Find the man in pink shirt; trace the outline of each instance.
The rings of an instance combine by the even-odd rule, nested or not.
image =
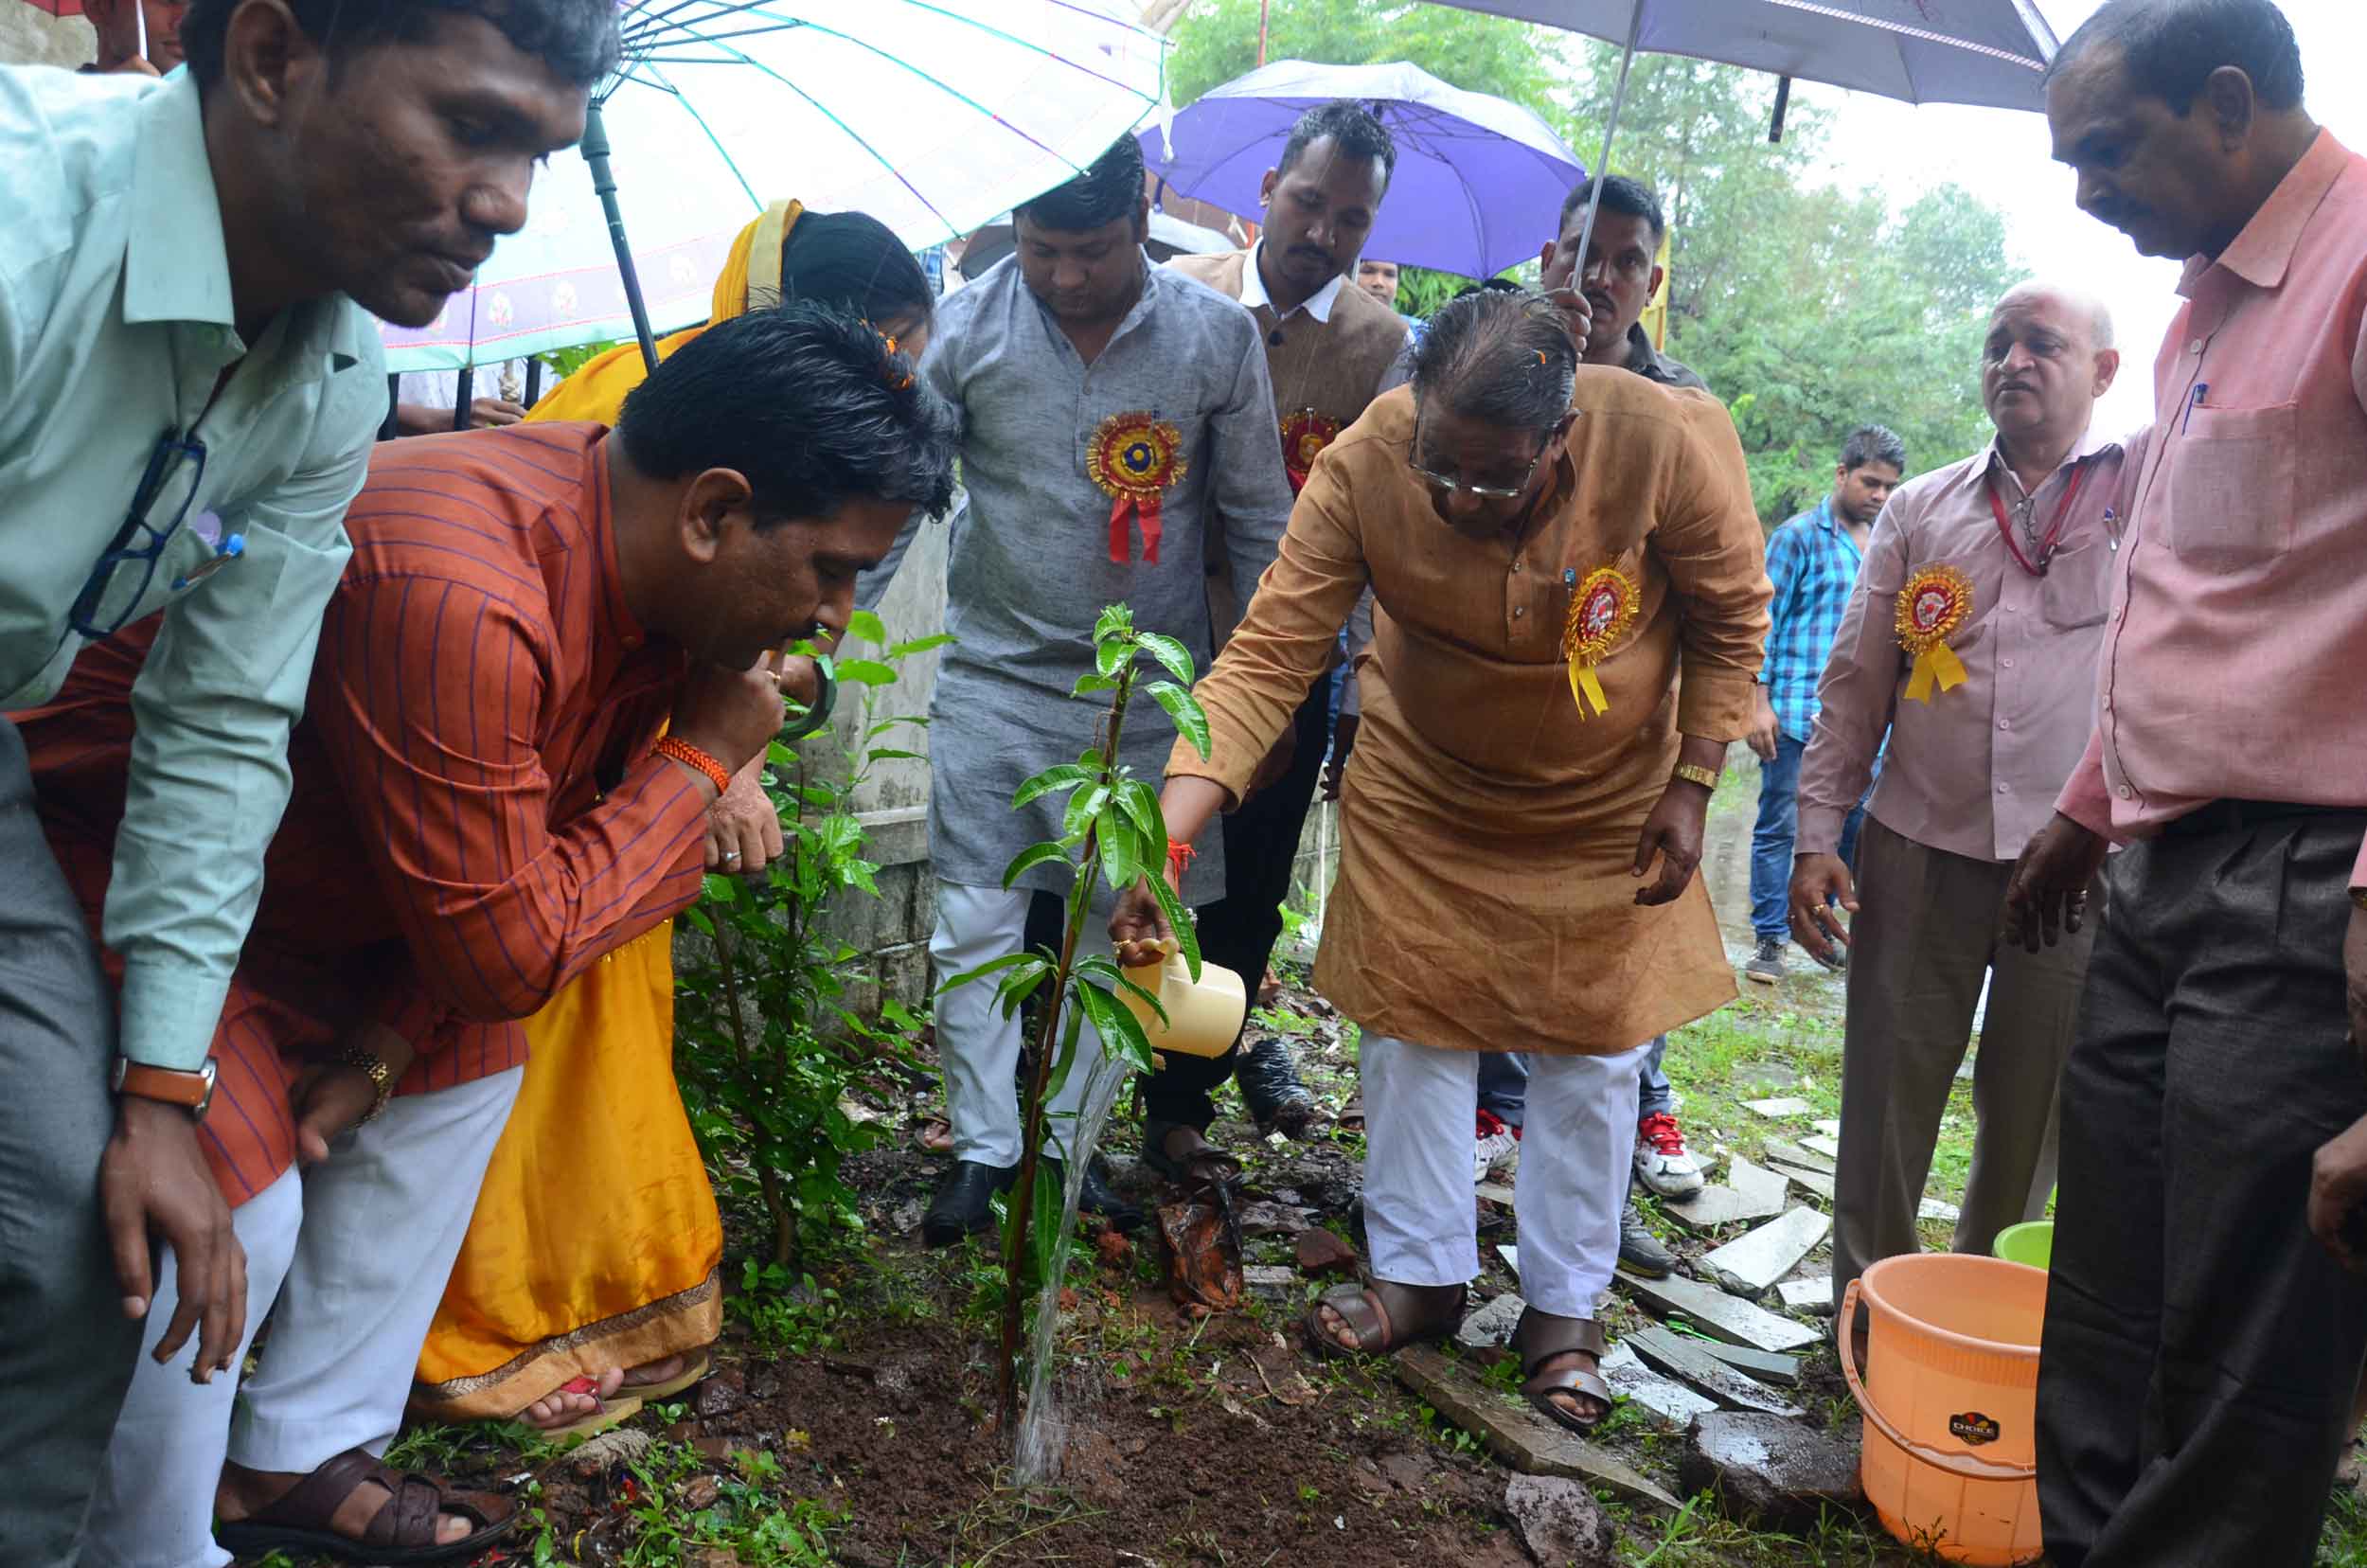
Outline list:
[[[2123,448],[2091,430],[2094,409],[2120,368],[2108,312],[2062,287],[2025,283],[1997,303],[1982,354],[1982,391],[1997,435],[1984,450],[1900,487],[1881,512],[1818,688],[1819,708],[1801,768],[1789,917],[1796,940],[1822,962],[1835,962],[1835,941],[1851,943],[1833,1246],[1834,1304],[1872,1262],[1918,1250],[1917,1213],[1940,1125],[1986,979],[1990,989],[1975,1065],[1976,1144],[1954,1248],[1986,1254],[2001,1228],[2042,1215],[2056,1170],[2055,1089],[2073,1031],[2088,950],[2081,939],[2033,955],[1999,939],[1997,913],[2015,857],[2045,820],[2088,740],[2125,464]],[[1845,822],[1871,782],[1888,733],[1888,757],[1857,846],[1858,885],[1840,851]],[[1940,609],[1930,650],[1900,615]],[[1837,909],[1856,912],[1845,935]]]
[[[2313,1155],[2328,1167],[2319,1212],[2331,1227],[2356,1185],[2367,1078],[2352,1041],[2366,972],[2367,706],[2359,701],[2367,650],[2367,164],[2307,118],[2295,39],[2269,0],[2112,0],[2064,45],[2047,91],[2056,158],[2075,169],[2079,206],[2127,233],[2145,254],[2186,258],[2181,308],[2155,364],[2157,424],[2136,477],[2101,658],[2095,737],[2008,889],[2008,921],[2030,946],[2077,928],[2082,890],[2118,840],[2060,1101],[2065,1138],[2038,1403],[2039,1488],[2047,1550],[2058,1568],[2309,1563],[2367,1345],[2367,1285],[2310,1236]]]

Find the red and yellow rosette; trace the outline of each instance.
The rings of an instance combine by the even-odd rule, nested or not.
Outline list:
[[[1282,420],[1280,431],[1287,473],[1294,493],[1304,489],[1316,457],[1341,434],[1342,424],[1309,407],[1293,413]]]
[[[1931,565],[1911,575],[1896,596],[1895,628],[1899,647],[1913,658],[1906,698],[1929,704],[1934,683],[1945,692],[1967,680],[1966,668],[1945,640],[1967,621],[1973,607],[1973,585],[1964,572],[1950,565]]]
[[[1590,573],[1575,589],[1565,620],[1562,641],[1572,692],[1581,719],[1608,713],[1608,701],[1593,669],[1633,623],[1640,610],[1641,584],[1617,566],[1603,566]]]
[[[1158,563],[1162,534],[1161,493],[1183,477],[1188,466],[1181,452],[1182,438],[1176,427],[1147,413],[1125,413],[1111,416],[1099,425],[1088,451],[1088,475],[1113,500],[1110,520],[1110,553],[1112,563],[1125,564],[1130,560],[1130,518],[1140,518],[1146,563]]]

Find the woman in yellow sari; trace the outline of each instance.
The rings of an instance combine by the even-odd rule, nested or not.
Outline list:
[[[670,921],[600,960],[527,1022],[531,1056],[520,1095],[486,1177],[469,1232],[420,1357],[412,1403],[418,1416],[447,1421],[520,1418],[551,1432],[587,1431],[629,1417],[644,1400],[676,1394],[704,1375],[721,1319],[721,1217],[672,1076],[673,977]],[[861,213],[813,214],[792,202],[775,204],[739,235],[715,291],[712,322],[794,299],[816,299],[861,312],[917,362],[928,333],[934,296],[920,265],[885,226]],[[757,780],[758,758],[711,808],[706,864],[718,871],[756,871],[783,846],[777,814]],[[539,402],[526,418],[615,423],[626,396],[647,374],[637,345],[593,359]],[[658,343],[663,358],[703,330],[695,327]]]

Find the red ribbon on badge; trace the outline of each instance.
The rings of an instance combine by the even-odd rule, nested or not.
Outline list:
[[[1131,558],[1129,520],[1140,519],[1146,563],[1157,564],[1163,530],[1161,512],[1162,492],[1184,476],[1188,465],[1181,454],[1182,437],[1175,426],[1141,413],[1112,415],[1099,425],[1088,453],[1088,475],[1113,500],[1110,519],[1110,556],[1112,563],[1127,564]]]

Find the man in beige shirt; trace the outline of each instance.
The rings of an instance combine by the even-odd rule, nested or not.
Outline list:
[[[1365,722],[1344,776],[1342,864],[1315,971],[1318,987],[1359,1025],[1368,1137],[1365,1198],[1374,1285],[1333,1292],[1306,1322],[1316,1349],[1385,1351],[1451,1331],[1478,1260],[1466,1129],[1475,1116],[1478,1055],[1517,1038],[1531,1051],[1530,1124],[1516,1187],[1525,1314],[1517,1334],[1530,1399],[1549,1417],[1583,1431],[1610,1412],[1594,1301],[1611,1279],[1633,1136],[1640,1042],[1717,1008],[1735,989],[1698,867],[1707,804],[1728,742],[1745,733],[1768,618],[1761,536],[1735,433],[1715,399],[1581,365],[1564,317],[1539,295],[1488,292],[1453,303],[1431,323],[1409,391],[1390,392],[1320,457],[1249,614],[1198,692],[1211,723],[1209,758],[1185,746],[1170,757],[1162,805],[1171,840],[1189,844],[1235,798],[1327,665],[1337,634],[1369,584],[1379,611],[1360,676]],[[1111,929],[1124,957],[1164,930],[1142,889],[1121,900]]]
[[[1985,981],[1989,987],[1973,1084],[1979,1131],[1954,1247],[1985,1254],[2002,1227],[2042,1215],[2056,1169],[2056,1085],[2073,1033],[2088,953],[2086,936],[2037,955],[2000,940],[1997,912],[2017,853],[2042,823],[2086,745],[2120,501],[2123,449],[2091,432],[2094,408],[2120,368],[2107,311],[2067,289],[2025,283],[1996,305],[1982,357],[1982,389],[1997,436],[1983,451],[1901,486],[1878,517],[1821,684],[1813,734],[1802,763],[1790,919],[1795,939],[1824,962],[1850,945],[1833,1266],[1834,1304],[1873,1261],[1917,1250],[1916,1217],[1942,1117]],[[1844,820],[1863,797],[1888,734],[1888,752],[1858,846],[1859,883],[1838,852]],[[1928,633],[1900,628],[1918,615],[1932,620]]]

